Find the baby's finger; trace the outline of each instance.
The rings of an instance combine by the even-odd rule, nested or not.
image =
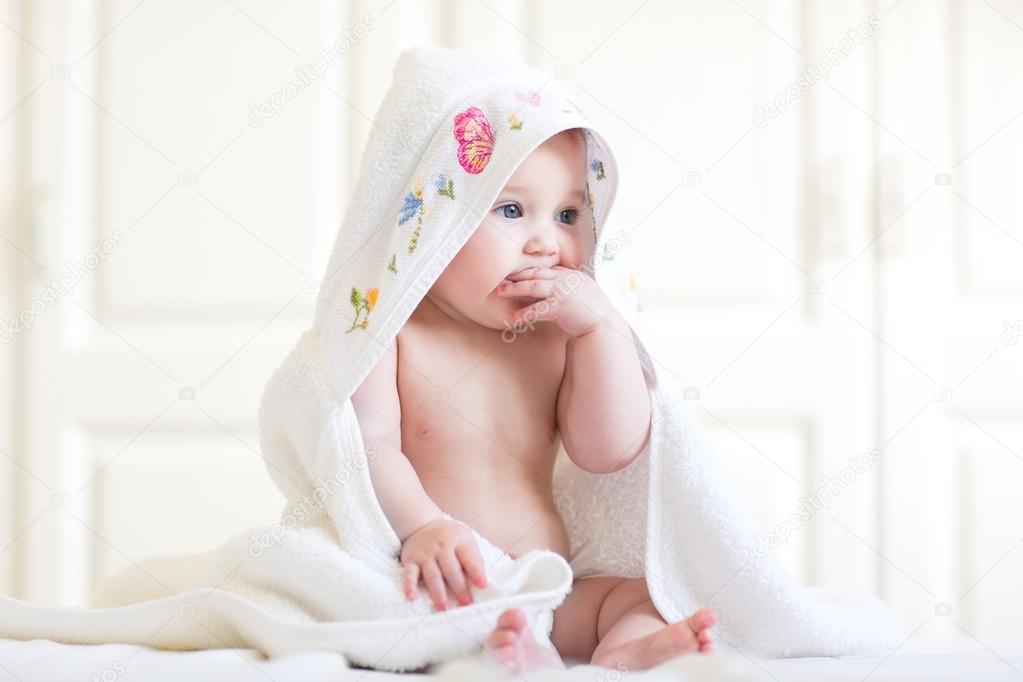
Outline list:
[[[435,561],[429,560],[423,563],[422,568],[423,579],[427,587],[435,606],[439,610],[443,610],[447,607],[446,590],[442,574]]]
[[[554,287],[554,282],[550,280],[540,279],[529,279],[521,281],[515,281],[510,284],[502,284],[496,288],[496,293],[501,296],[513,297],[520,296],[526,296],[540,298],[545,298],[549,296]]]
[[[478,546],[474,544],[458,545],[455,550],[456,555],[470,578],[478,587],[482,588],[486,587],[487,583],[483,566],[483,561]]]
[[[530,323],[557,319],[560,314],[557,299],[553,298],[551,299],[544,299],[528,305],[513,312],[506,316],[506,321],[511,325],[517,325],[524,320]]]
[[[537,278],[542,279],[553,279],[557,276],[557,272],[553,269],[541,267],[530,267],[507,276],[507,279],[514,281]]]
[[[404,565],[403,570],[403,587],[406,600],[411,600],[418,596],[418,585],[420,573],[420,569],[419,565],[413,562]]]
[[[437,560],[447,583],[449,585],[459,604],[468,604],[473,600],[467,590],[461,564],[455,556],[453,552],[446,552],[437,556]]]

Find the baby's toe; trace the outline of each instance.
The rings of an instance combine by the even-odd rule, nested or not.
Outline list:
[[[497,628],[508,628],[514,630],[520,630],[525,627],[526,621],[524,612],[518,608],[511,608],[502,613],[497,623]]]
[[[489,635],[487,642],[488,648],[495,649],[507,646],[513,646],[519,637],[515,631],[506,629],[496,630]]]
[[[707,608],[701,608],[694,613],[688,620],[694,631],[698,633],[708,628],[713,627],[717,620],[716,614],[714,610]]]

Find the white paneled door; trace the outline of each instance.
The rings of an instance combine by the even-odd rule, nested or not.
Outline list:
[[[884,463],[882,573],[885,592],[922,632],[937,628],[989,642],[1023,633],[1019,576],[1023,570],[1023,384],[1023,274],[1023,208],[1019,200],[1023,138],[1023,90],[1018,63],[1023,54],[1023,7],[1018,3],[978,3],[962,0],[943,4],[943,12],[930,12],[930,2],[904,2],[889,14],[893,31],[883,35],[879,57],[890,77],[879,80],[879,135],[880,179],[888,201],[880,208],[884,233],[877,241],[884,349],[879,356],[882,395],[887,405],[883,430],[893,436]],[[912,43],[900,38],[911,29],[916,37]]]
[[[9,298],[5,273],[5,321],[21,315],[31,323],[5,345],[5,390],[16,390],[4,422],[4,479],[3,575],[5,592],[41,602],[81,603],[99,578],[146,555],[205,550],[250,526],[275,521],[282,502],[259,457],[255,415],[263,384],[310,320],[319,278],[340,217],[347,160],[355,148],[346,137],[354,113],[335,96],[350,79],[346,53],[335,50],[336,30],[355,19],[331,2],[285,7],[274,3],[36,2],[4,4],[15,21],[2,37],[25,100],[5,123],[5,137],[23,148],[10,171],[17,179],[16,207],[6,210],[4,261],[18,274]],[[310,81],[304,88],[294,86],[300,72]]]

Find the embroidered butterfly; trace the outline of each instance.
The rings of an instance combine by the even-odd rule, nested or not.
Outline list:
[[[527,103],[533,106],[540,106],[541,102],[541,98],[538,92],[531,90],[524,92],[515,91],[515,95],[518,100],[522,102]]]
[[[566,113],[572,113],[573,110],[585,119],[590,120],[588,115],[583,110],[572,98],[566,98],[563,103],[562,107],[562,111]]]
[[[458,143],[457,155],[460,164],[467,173],[477,174],[483,171],[489,162],[494,147],[494,135],[485,114],[479,109],[475,107],[471,107],[455,116],[453,134]]]

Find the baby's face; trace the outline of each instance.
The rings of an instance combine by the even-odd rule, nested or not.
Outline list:
[[[585,197],[586,180],[586,151],[579,132],[563,131],[545,141],[521,163],[500,193],[487,216],[442,273],[427,294],[427,298],[458,322],[503,330],[506,316],[540,299],[499,297],[494,290],[508,275],[533,266],[551,267],[557,265],[578,269],[583,262],[582,229],[590,229]]]

